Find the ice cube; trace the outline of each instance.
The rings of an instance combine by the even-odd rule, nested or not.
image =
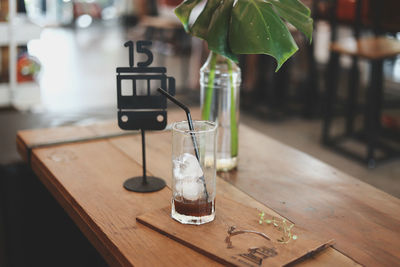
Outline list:
[[[191,154],[187,153],[184,153],[177,159],[173,161],[173,170],[175,179],[183,179],[198,178],[203,176],[203,172],[199,162],[198,161],[196,157]]]
[[[194,201],[202,198],[204,189],[202,182],[198,177],[197,179],[179,180],[175,185],[176,192],[185,199]]]
[[[204,186],[201,177],[203,176],[203,172],[199,163],[196,157],[188,153],[184,153],[177,159],[173,161],[174,168],[173,169],[175,180],[175,189],[177,193],[183,197],[188,200],[196,200],[201,198],[204,190]]]

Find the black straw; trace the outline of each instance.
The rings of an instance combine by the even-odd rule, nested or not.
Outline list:
[[[194,131],[193,123],[189,108],[185,105],[179,101],[167,92],[161,88],[158,88],[157,91],[165,96],[174,103],[180,107],[185,111],[187,118],[189,128],[191,132],[190,133],[192,140],[196,157],[200,164],[200,157],[198,149],[197,141],[195,136]],[[204,189],[206,196],[207,201],[208,199],[208,192],[207,192],[205,180],[203,174],[203,176],[199,178],[203,181]]]
[[[187,106],[180,102],[166,91],[160,88],[158,88],[157,91],[161,93],[167,97],[167,98],[180,107],[184,110],[186,114],[189,127],[190,130],[195,152],[195,155],[198,161],[200,162],[200,156],[199,154],[197,142],[195,136],[193,132],[194,130],[193,123],[190,112],[189,108]]]

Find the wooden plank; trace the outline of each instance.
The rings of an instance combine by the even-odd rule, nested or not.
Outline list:
[[[142,249],[142,244],[134,241],[138,238],[146,240],[150,238],[152,242],[170,248],[175,247],[158,241],[157,233],[149,232],[139,227],[140,233],[136,225],[127,226],[134,216],[141,212],[133,209],[138,203],[142,203],[142,199],[138,200],[132,193],[122,190],[121,183],[129,176],[137,175],[141,170],[134,161],[127,160],[126,155],[119,153],[115,156],[115,151],[111,153],[105,141],[97,141],[84,144],[73,144],[35,149],[33,155],[32,166],[41,180],[74,220],[92,243],[107,260],[111,266],[129,266],[131,261],[141,265],[147,265],[143,262],[136,259],[136,253],[142,253],[150,257],[154,256],[153,251],[146,251],[146,246]],[[241,202],[253,207],[273,213],[271,210],[249,197],[221,179],[217,179],[218,196],[231,196],[237,201]],[[336,251],[329,249],[333,251],[331,257],[323,257],[321,261],[318,255],[312,260],[323,264],[332,264],[336,262],[343,262],[343,266],[353,266],[354,262]],[[184,250],[178,250],[200,264],[212,264],[201,259],[197,259],[196,253]],[[130,137],[118,138],[132,144],[138,144],[140,150],[140,141]],[[168,174],[163,177],[170,181],[169,165],[164,169],[156,169],[162,174]],[[120,175],[121,170],[116,171],[108,166],[117,168],[123,164],[124,174]],[[168,147],[170,143],[166,138],[167,146],[159,146],[165,149],[164,153],[170,154]],[[94,192],[90,188],[93,183],[96,187],[97,196],[91,196]],[[140,154],[139,150],[129,150],[133,146],[128,146],[129,152],[135,154]],[[180,261],[171,261],[176,266],[186,263]],[[169,192],[167,196],[163,195],[164,201],[159,201],[165,205],[165,198],[171,197]],[[121,202],[124,207],[110,205]],[[125,251],[136,251],[133,256]],[[169,262],[164,260],[163,264],[167,266]],[[163,160],[164,165],[171,162]],[[150,135],[151,139],[159,134]],[[118,223],[113,222],[113,218],[117,219]],[[108,180],[114,182],[109,185]],[[107,217],[102,214],[109,214]],[[169,132],[164,134],[169,136]]]
[[[271,139],[260,133],[241,124],[240,135],[240,155],[239,170],[223,176],[228,182],[298,225],[329,238],[334,238],[336,242],[335,248],[359,262],[366,265],[370,263],[377,265],[392,265],[400,261],[400,200],[335,169],[322,162],[303,153]],[[148,169],[155,175],[165,178],[170,176],[171,165],[170,160],[164,160],[171,157],[171,143],[168,137],[162,137],[158,135],[148,135],[147,140]],[[130,138],[122,137],[110,141],[136,161],[140,162],[141,158],[140,154],[134,152],[140,149],[140,137]]]
[[[259,210],[250,207],[228,199],[224,197],[218,196],[216,202],[216,217],[214,221],[200,226],[192,225],[184,225],[170,218],[171,210],[170,205],[160,210],[155,210],[136,217],[139,222],[207,256],[225,265],[246,266],[284,266],[294,262],[301,258],[311,254],[320,248],[324,248],[333,242],[327,239],[323,240],[306,230],[296,227],[290,231],[299,238],[295,240],[290,240],[286,244],[276,241],[282,238],[283,233],[273,226],[265,224],[259,225]],[[251,230],[266,234],[271,240],[266,240],[258,235],[252,234],[243,234],[231,237],[231,247],[229,247],[225,240],[228,236],[227,231],[233,226],[237,227],[237,230]],[[260,250],[264,249],[274,253],[266,255],[248,251],[256,248]],[[272,219],[272,215],[265,214],[265,218]]]
[[[374,266],[394,266],[400,262],[400,200],[390,195],[356,179],[314,158],[271,139],[258,132],[243,126],[240,132],[240,159],[238,171],[225,176],[225,179],[243,191],[253,196],[254,198],[300,226],[336,240],[335,248],[354,259],[362,264]]]
[[[318,267],[322,266],[327,267],[350,266],[362,266],[350,258],[342,254],[336,250],[332,248],[328,248],[324,250],[315,255],[314,255],[307,259],[304,259],[296,264],[295,266],[300,267]]]
[[[153,140],[148,142],[148,153],[149,165],[148,170],[155,175],[165,178],[170,179],[170,160],[165,160],[165,158],[170,158],[170,140],[161,137],[153,137],[151,133],[147,139],[151,138]],[[61,135],[77,138],[80,134],[75,127],[73,131],[68,129],[64,133],[62,128],[57,129],[41,130],[38,129],[31,140],[32,135],[28,135],[24,134],[26,131],[19,133],[20,145],[23,149],[20,150],[23,156],[26,149],[26,144],[34,144],[38,140],[38,136],[43,141],[53,142],[55,140],[63,140],[58,136]],[[218,195],[234,196],[235,200],[241,201],[247,205],[268,211],[273,212],[265,206],[256,201],[223,180],[217,179],[218,188],[217,186]],[[125,155],[135,159],[136,162],[141,162],[140,150],[141,150],[139,137],[126,137],[122,138],[115,138],[111,140],[113,146],[117,146],[120,151],[124,151]],[[328,249],[330,253],[321,253],[321,256],[318,255],[314,261],[306,261],[306,264],[310,264],[315,262],[328,265],[337,262],[344,263],[340,266],[350,266],[356,264],[345,256],[332,249]],[[63,183],[60,181],[54,181],[49,178],[56,179],[55,173],[53,173],[53,168],[58,168],[48,166],[47,163],[40,167],[40,169],[45,169],[46,175],[38,172],[39,176],[45,177],[42,180],[49,180],[49,183]],[[245,172],[245,175],[230,175],[227,179],[233,184],[238,183],[239,185],[245,181],[252,182],[253,177],[249,177]],[[96,134],[108,132],[113,132],[114,126],[110,123],[102,126],[90,131]],[[183,120],[185,115],[178,111],[176,120]],[[242,154],[244,154],[243,142],[241,141],[241,161],[246,158]],[[241,126],[241,138],[248,129],[249,128]],[[40,151],[54,151],[55,148],[44,148]],[[46,163],[48,159],[41,157],[45,155],[42,155],[37,158]],[[73,144],[75,145],[61,146],[62,147],[71,147],[80,146],[80,144]],[[261,135],[261,141],[265,139],[270,140],[268,137]],[[247,190],[246,192],[251,195],[253,190]],[[163,164],[153,165],[153,162],[158,162]],[[267,178],[264,183],[268,185],[269,181]],[[261,166],[269,162],[267,157],[267,159]],[[58,194],[57,190],[53,192],[55,196]],[[254,156],[259,156],[261,153],[255,153]],[[335,184],[335,179],[332,179],[331,183]],[[304,158],[304,154],[301,155],[300,160]],[[59,133],[59,135],[52,132],[53,130]],[[295,181],[301,183],[300,179]],[[81,157],[78,161],[84,160]],[[260,199],[259,194],[256,198]],[[294,151],[293,149],[289,149],[289,151]],[[109,161],[113,161],[111,157]],[[273,160],[271,164],[275,164]],[[68,203],[65,205],[73,205]],[[156,145],[158,141],[160,144]],[[80,174],[76,173],[75,176]],[[159,134],[154,134],[156,136]]]
[[[116,120],[108,120],[86,125],[75,125],[41,129],[25,130],[19,131],[17,135],[17,149],[22,158],[26,161],[28,161],[28,155],[32,148],[47,146],[62,143],[85,141],[88,139],[105,138],[108,136],[113,136],[135,134],[139,131],[124,131],[119,128]],[[173,109],[168,114],[167,118],[169,123],[186,119],[184,111]],[[192,111],[194,118],[198,118],[200,113],[200,109],[194,109]]]
[[[166,132],[166,133],[149,134],[146,138],[147,142],[147,168],[155,176],[161,177],[166,181],[167,185],[171,186],[172,178],[171,179],[172,167],[171,160],[164,160],[171,158],[171,133]],[[217,181],[217,196],[221,196],[231,198],[240,203],[245,203],[249,206],[276,216],[282,218],[280,215],[270,208],[254,199],[251,195],[243,192],[239,190],[234,186],[226,181],[218,178]],[[317,255],[310,260],[305,261],[300,265],[308,266],[309,263],[312,266],[358,266],[359,264],[332,248],[327,248],[330,252],[329,254],[321,253],[321,256]],[[141,140],[139,136],[135,136],[133,137],[123,137],[110,139],[110,142],[121,150],[128,156],[138,162],[141,162],[141,154],[136,152],[141,150]],[[231,177],[233,181],[238,177]]]
[[[31,147],[36,146],[42,144],[65,141],[73,139],[86,138],[94,136],[93,132],[92,132],[88,126],[63,126],[65,127],[50,128],[37,130],[33,129],[34,130],[27,130],[19,131],[17,138],[24,142],[25,147]]]
[[[165,206],[170,200],[171,193],[168,187],[159,192],[147,194],[141,194],[129,192],[123,189],[122,184],[125,179],[131,176],[140,174],[141,166],[131,159],[127,157],[106,141],[95,141],[84,143],[64,145],[56,147],[34,149],[32,163],[34,170],[48,189],[66,210],[80,228],[106,259],[111,266],[159,266],[163,265],[196,266],[218,265],[209,259],[137,223],[135,219],[139,214]]]

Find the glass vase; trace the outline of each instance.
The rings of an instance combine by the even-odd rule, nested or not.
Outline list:
[[[238,137],[239,115],[239,92],[241,81],[241,72],[239,67],[232,61],[211,51],[207,60],[200,70],[201,104],[202,119],[214,122],[218,125],[217,144],[217,161],[216,166],[218,171],[229,171],[236,168],[238,163]]]

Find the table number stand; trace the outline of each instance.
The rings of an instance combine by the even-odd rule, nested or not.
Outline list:
[[[149,67],[153,61],[153,53],[146,47],[151,45],[151,41],[139,41],[135,44],[137,53],[146,55],[148,59],[137,63],[137,67],[134,67],[134,44],[131,40],[123,45],[129,48],[129,67],[117,67],[117,80],[118,114],[118,124],[121,129],[126,130],[140,130],[142,139],[142,160],[143,172],[142,176],[133,177],[125,181],[123,185],[125,189],[136,192],[153,192],[163,189],[166,185],[164,180],[157,177],[147,176],[146,171],[146,157],[145,130],[164,130],[167,124],[167,101],[165,96],[158,93],[157,89],[162,88],[174,96],[175,92],[175,81],[173,77],[166,77],[166,67]],[[144,88],[139,85],[143,83],[148,85]]]

